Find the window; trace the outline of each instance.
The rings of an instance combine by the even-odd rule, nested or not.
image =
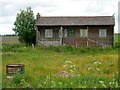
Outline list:
[[[105,29],[99,29],[99,37],[106,37],[107,33],[106,31],[108,30]]]
[[[87,37],[88,35],[88,30],[86,29],[80,29],[80,37]]]
[[[68,34],[73,35],[75,33],[74,30],[70,30],[69,29]]]
[[[45,37],[48,38],[52,38],[53,36],[53,30],[51,29],[46,29],[45,32]]]

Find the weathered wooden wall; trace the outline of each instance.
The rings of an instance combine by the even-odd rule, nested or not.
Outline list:
[[[63,40],[62,42],[60,38],[59,37],[59,31],[60,27],[58,26],[54,27],[55,26],[50,27],[40,27],[38,28],[38,32],[37,36],[38,40],[37,41],[38,45],[45,46],[53,45],[54,46],[58,46],[62,44],[62,43],[63,42],[63,44],[67,45],[78,46],[101,46],[101,44],[105,44],[111,46],[113,46],[114,42],[113,44],[114,36],[113,38],[114,34],[113,36],[114,32],[114,27],[112,26],[63,26],[63,30],[68,29],[66,30],[72,29],[76,32],[75,33],[74,35],[69,35],[68,33],[67,37],[63,37]],[[53,38],[45,38],[45,30],[46,28],[50,28],[51,29],[52,27],[53,31]],[[88,37],[80,37],[80,29],[88,29]],[[107,29],[107,37],[99,37],[99,29]],[[39,34],[40,31],[40,36]],[[91,40],[88,40],[89,39]],[[95,42],[92,42],[93,41]]]

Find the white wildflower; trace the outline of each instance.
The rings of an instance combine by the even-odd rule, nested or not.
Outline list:
[[[72,63],[70,60],[69,63]]]
[[[70,68],[75,67],[75,65],[71,65]]]
[[[68,63],[68,61],[65,61],[65,63]]]
[[[65,63],[73,63],[70,61],[65,61]]]
[[[38,87],[41,87],[43,85],[38,85]]]
[[[73,65],[74,68],[76,65]]]
[[[105,84],[101,84],[105,87],[106,89],[106,85]]]
[[[109,82],[109,84],[112,84],[112,82]]]
[[[103,81],[99,81],[99,83],[103,84],[105,82]]]
[[[101,69],[97,68],[95,68],[99,71]]]
[[[97,62],[94,62],[95,65]]]
[[[48,78],[49,78],[49,76],[45,77]]]
[[[50,81],[53,83],[54,83],[54,81]]]
[[[72,69],[68,70],[71,72],[72,72]]]
[[[63,82],[59,82],[60,86],[62,83]]]
[[[94,64],[101,64],[101,62],[94,62]]]
[[[43,83],[46,85],[46,82]]]
[[[76,70],[76,68],[73,69]]]
[[[113,84],[115,84],[114,81]]]
[[[109,84],[115,84],[115,82],[109,82]]]
[[[67,65],[64,65],[65,68]]]
[[[90,70],[92,68],[90,67],[87,69]]]
[[[98,62],[98,64],[101,64],[101,62]]]

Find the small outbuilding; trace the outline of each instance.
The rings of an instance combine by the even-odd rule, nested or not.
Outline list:
[[[59,46],[64,44],[65,45],[70,45],[75,47],[78,46],[113,46],[114,44],[114,30],[115,20],[114,16],[40,16],[39,12],[37,15],[36,28],[36,44],[42,46],[50,46],[48,45],[55,46]]]

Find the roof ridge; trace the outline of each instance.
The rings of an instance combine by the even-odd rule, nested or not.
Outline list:
[[[54,18],[63,18],[61,17],[66,18],[90,18],[103,17],[114,17],[112,16],[40,16],[43,18],[51,18],[49,17]]]
[[[112,16],[42,16],[44,17],[40,16],[42,17],[38,19],[36,23],[36,25],[42,25],[40,26],[44,25],[42,26],[48,25],[48,26],[52,25],[50,26],[61,25],[115,25],[114,17]]]

